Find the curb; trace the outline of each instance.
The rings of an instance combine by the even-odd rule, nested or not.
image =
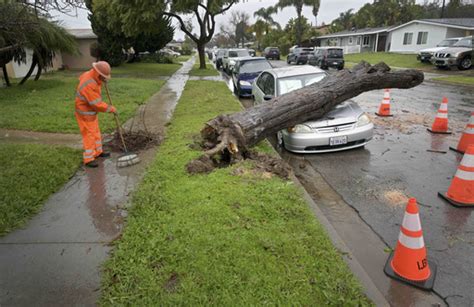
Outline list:
[[[291,174],[290,178],[303,192],[303,197],[311,209],[314,215],[325,229],[331,241],[337,250],[338,249],[341,253],[342,257],[358,280],[360,281],[364,289],[365,294],[373,301],[376,306],[390,306],[389,302],[388,302],[358,261],[352,256],[350,250],[340,237],[329,221],[325,216],[319,207],[314,201],[294,174]]]

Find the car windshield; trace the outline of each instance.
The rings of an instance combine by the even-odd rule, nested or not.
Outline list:
[[[453,45],[455,47],[461,47],[472,48],[472,38],[464,38],[460,40],[460,41]]]
[[[308,74],[282,78],[278,80],[279,95],[282,95],[309,85],[320,81],[326,77],[326,73],[317,73],[313,74]]]
[[[247,50],[238,50],[236,51],[229,51],[229,57],[240,57],[249,56],[249,54]]]
[[[437,43],[437,47],[447,47],[452,46],[455,42],[456,44],[457,40],[447,40],[449,39],[441,41],[438,45]]]
[[[302,49],[298,49],[297,48],[296,53],[304,54],[302,55],[307,54],[313,52],[313,49],[311,48],[300,48]]]
[[[277,48],[270,48],[269,50],[274,52],[278,52],[280,50]]]
[[[260,72],[267,69],[271,69],[273,67],[265,60],[253,60],[255,61],[251,61],[243,62],[240,67],[239,72],[240,73],[255,73]]]
[[[328,49],[328,57],[331,58],[343,58],[343,50],[341,49]]]

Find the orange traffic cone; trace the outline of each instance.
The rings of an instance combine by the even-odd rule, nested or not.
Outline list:
[[[384,117],[389,117],[394,116],[390,114],[390,89],[385,89],[384,91],[384,95],[383,100],[380,105],[379,110],[379,111],[375,113],[376,115]]]
[[[448,131],[448,99],[444,96],[441,104],[438,110],[438,112],[434,122],[432,125],[431,130],[429,127],[427,130],[432,133],[443,134],[450,134],[453,132]]]
[[[436,274],[436,265],[431,262],[428,264],[426,252],[420,220],[418,206],[415,198],[410,198],[407,205],[396,248],[389,257],[385,266],[384,271],[388,276],[414,286],[425,290],[429,290],[433,288],[434,281]]]
[[[457,146],[457,148],[450,147],[450,149],[456,151],[460,153],[464,153],[468,147],[470,145],[474,144],[474,112],[471,112],[470,121],[467,125],[463,133]]]
[[[455,206],[462,207],[474,207],[474,144],[469,145],[464,155],[455,175],[447,192],[445,193],[438,193],[438,195],[450,203]]]

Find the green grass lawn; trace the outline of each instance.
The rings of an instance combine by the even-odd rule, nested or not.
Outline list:
[[[344,55],[345,61],[348,62],[358,63],[363,60],[372,64],[376,64],[383,61],[388,65],[392,67],[417,68],[418,69],[431,68],[431,65],[419,62],[416,58],[416,54],[403,54],[384,52],[376,52],[378,53],[370,52],[365,53],[349,54]],[[347,65],[348,69],[351,66]]]
[[[143,306],[153,305],[174,306],[253,306],[266,305],[323,306],[370,305],[359,285],[302,198],[300,190],[290,181],[259,176],[251,171],[252,165],[248,161],[229,168],[223,168],[206,175],[189,175],[185,169],[185,164],[202,153],[190,146],[205,122],[217,115],[241,110],[238,102],[222,82],[204,81],[188,81],[167,131],[166,139],[133,196],[133,204],[122,236],[115,244],[115,248],[104,268],[101,304]],[[235,175],[237,167],[242,171]]]
[[[81,151],[63,147],[56,147],[33,144],[0,144],[0,185],[0,236],[5,234],[22,225],[32,216],[40,210],[48,196],[58,190],[74,173],[82,161]]]
[[[182,55],[180,56],[175,59],[177,63],[178,62],[179,63],[180,62],[184,62],[189,60],[192,56],[193,55]]]
[[[451,76],[447,77],[443,77],[433,78],[434,81],[439,81],[449,83],[466,85],[470,86],[474,86],[474,76]]]
[[[170,76],[180,68],[181,68],[181,64],[169,64],[147,63],[126,63],[116,67],[112,67],[112,77],[141,78],[152,79],[156,77]]]
[[[206,62],[206,69],[199,69],[199,60],[197,57],[196,62],[193,67],[189,73],[190,76],[219,76],[219,72],[215,69],[213,65],[208,62]]]
[[[80,133],[74,115],[75,91],[78,82],[77,78],[58,73],[45,76],[36,82],[31,80],[27,82],[22,86],[16,86],[0,89],[0,98],[2,109],[0,113],[0,127],[5,128],[49,132]],[[165,80],[152,80],[121,78],[114,78],[109,82],[112,99],[118,110],[120,117],[123,122],[134,115],[138,106],[143,103],[164,84]],[[111,132],[114,128],[113,115],[100,113],[100,123],[102,132]],[[105,88],[102,97],[106,100]]]

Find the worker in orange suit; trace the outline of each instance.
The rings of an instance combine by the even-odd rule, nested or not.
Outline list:
[[[97,157],[105,158],[110,156],[110,153],[104,152],[102,148],[102,142],[98,119],[98,112],[104,112],[117,113],[116,108],[103,101],[101,94],[101,87],[103,82],[107,82],[111,77],[111,69],[109,64],[103,60],[92,64],[93,68],[79,76],[79,83],[76,90],[75,105],[75,116],[79,126],[83,141],[83,161],[85,166],[94,168],[98,166]]]

